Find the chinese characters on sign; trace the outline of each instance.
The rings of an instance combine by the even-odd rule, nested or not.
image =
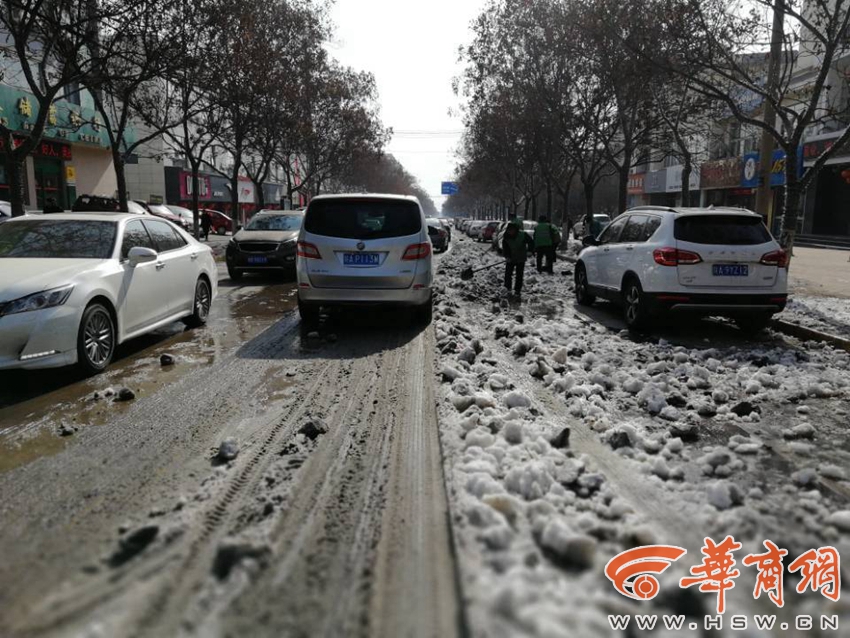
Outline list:
[[[660,584],[653,574],[661,574],[688,552],[677,546],[655,545],[640,547],[625,551],[612,558],[605,567],[605,575],[621,595],[637,600],[650,600],[660,592]],[[726,591],[733,589],[741,571],[735,568],[736,562],[733,554],[742,548],[742,544],[727,536],[718,544],[706,536],[702,550],[703,558],[701,564],[690,567],[690,576],[681,578],[678,585],[685,589],[697,584],[702,592],[717,593],[716,607],[718,615],[726,612]],[[788,565],[788,573],[800,572],[801,579],[796,588],[797,593],[803,593],[808,589],[821,594],[829,600],[838,601],[840,596],[840,556],[835,548],[828,546],[806,551]],[[758,569],[753,595],[757,600],[763,593],[778,607],[783,607],[783,561],[789,552],[766,539],[763,544],[767,552],[750,554],[742,558],[741,565]]]

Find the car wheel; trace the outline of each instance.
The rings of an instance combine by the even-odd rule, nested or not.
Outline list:
[[[199,278],[196,283],[193,307],[193,314],[183,320],[188,327],[199,327],[206,324],[210,311],[212,299],[212,295],[210,285],[205,278]]]
[[[414,313],[414,320],[416,324],[427,326],[431,324],[433,316],[433,297],[430,297],[427,303],[415,308]]]
[[[749,335],[754,335],[763,331],[770,323],[772,319],[772,314],[755,314],[736,317],[734,319],[740,330]]]
[[[243,274],[240,270],[234,268],[228,267],[227,269],[229,278],[234,281],[238,281],[242,278]]]
[[[575,275],[575,291],[577,303],[584,306],[591,306],[595,301],[595,296],[590,293],[589,284],[585,268],[583,264],[579,264],[576,268]]]
[[[298,301],[298,307],[299,315],[303,324],[311,326],[319,323],[320,315],[320,307],[315,304],[311,304],[304,302],[299,298]]]
[[[644,328],[647,322],[648,314],[646,299],[639,282],[636,278],[632,277],[626,281],[622,292],[622,296],[624,308],[624,317],[628,328],[638,330]]]
[[[92,303],[83,313],[78,334],[77,350],[79,367],[88,375],[98,374],[107,368],[113,357],[116,344],[116,334],[115,325],[109,310],[103,305],[99,303]]]
[[[220,236],[224,236],[226,233],[226,228],[223,226],[219,226],[216,231],[216,233]]]

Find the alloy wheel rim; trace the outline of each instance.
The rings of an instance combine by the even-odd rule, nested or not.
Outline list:
[[[196,292],[196,299],[195,304],[197,315],[204,320],[208,315],[210,307],[210,296],[207,284],[202,280],[198,285]]]
[[[111,356],[114,345],[114,337],[111,321],[104,311],[97,311],[90,316],[84,331],[84,347],[89,363],[99,367],[105,365]]]
[[[632,322],[636,319],[638,312],[640,300],[639,292],[635,286],[630,286],[626,299],[627,303],[627,316],[630,322]]]

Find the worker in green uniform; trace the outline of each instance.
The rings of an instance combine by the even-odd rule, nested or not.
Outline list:
[[[536,253],[536,264],[538,273],[546,272],[553,275],[553,264],[555,260],[555,251],[560,240],[558,229],[553,225],[548,222],[548,217],[542,214],[534,231],[534,249]],[[543,265],[545,257],[545,266]]]
[[[517,296],[521,294],[523,283],[524,269],[529,250],[534,251],[534,244],[529,237],[523,230],[522,222],[518,219],[512,219],[507,226],[503,239],[503,254],[506,266],[504,284],[509,292],[512,287]],[[512,282],[514,273],[516,274],[516,280]]]

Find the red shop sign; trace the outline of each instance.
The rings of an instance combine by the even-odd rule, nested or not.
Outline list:
[[[35,157],[42,157],[58,159],[64,161],[72,161],[72,151],[69,145],[54,142],[45,140],[41,140],[36,146],[32,154]],[[24,142],[20,137],[14,137],[14,147],[17,148]],[[0,139],[0,151],[5,150],[4,140]]]

